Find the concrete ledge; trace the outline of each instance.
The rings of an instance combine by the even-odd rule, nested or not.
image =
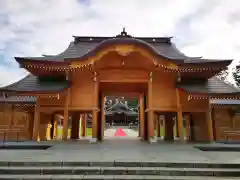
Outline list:
[[[239,152],[240,150],[240,145],[232,144],[206,144],[202,145],[195,145],[194,147],[202,151],[215,151],[230,152]]]
[[[220,177],[240,177],[240,173],[239,169],[235,169],[213,168],[183,168],[161,167],[100,167],[96,166],[76,167],[34,167],[28,166],[30,167],[24,166],[26,167],[0,167],[0,176],[3,175],[25,174],[28,175],[64,175],[62,174],[71,175],[145,175],[168,176],[192,176],[213,177],[211,176]]]
[[[142,176],[144,175],[0,175],[0,180],[2,179],[7,180],[5,179],[12,180],[16,180],[20,179],[29,180],[35,180],[39,179],[44,180],[77,180],[81,179],[92,180],[111,180],[113,179],[118,180],[122,180],[126,179],[130,180],[144,180],[142,179],[154,180],[158,179],[159,180],[177,180],[175,179],[184,180],[203,180],[205,179],[204,177],[194,176],[180,176],[176,177],[172,176],[162,176],[148,175]],[[221,179],[214,177],[208,177],[207,179],[210,180],[223,180],[221,177]],[[227,178],[227,177],[223,179],[226,180],[233,180],[233,178]]]
[[[32,161],[27,162],[21,161],[0,161],[0,168],[7,167],[24,167],[22,168],[29,167],[87,167],[91,166],[96,167],[151,167],[178,168],[208,168],[217,169],[221,168],[226,169],[230,169],[234,168],[235,169],[240,168],[240,163],[193,163],[195,162],[189,163],[183,163],[165,162],[143,161],[125,161],[118,160],[114,161],[68,161],[64,162],[60,161],[53,162],[49,161],[38,161],[40,162]]]
[[[10,144],[4,144],[0,145],[0,150],[45,150],[53,146],[47,145],[43,145],[39,144],[37,145],[35,144],[36,145],[31,144],[33,145],[21,144],[14,144],[16,145]]]

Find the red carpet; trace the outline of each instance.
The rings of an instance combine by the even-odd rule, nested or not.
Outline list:
[[[127,135],[121,128],[117,128],[115,133],[114,136],[127,136]]]

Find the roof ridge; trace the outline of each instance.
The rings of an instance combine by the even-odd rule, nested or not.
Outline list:
[[[106,111],[110,110],[118,104],[118,102],[114,102],[116,103],[114,104],[110,107],[107,109],[106,110]]]
[[[142,39],[140,38],[144,39],[151,38],[149,39],[153,38],[158,39],[156,38],[163,39],[171,39],[174,37],[170,36],[130,36],[133,38],[138,38]],[[105,38],[116,38],[116,36],[80,36],[74,35],[71,37],[78,38],[100,38],[98,39]]]
[[[123,102],[118,100],[117,102],[107,109],[104,111],[109,111],[113,109],[116,105],[120,104],[124,106],[127,110],[133,111],[134,110],[123,103]]]
[[[133,109],[129,107],[129,106],[125,104],[120,101],[120,103],[126,107],[128,109],[132,111]]]

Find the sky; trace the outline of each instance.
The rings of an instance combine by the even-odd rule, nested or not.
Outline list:
[[[14,58],[16,56],[40,56],[44,54],[50,55],[59,53],[66,49],[69,44],[73,39],[72,35],[85,36],[114,36],[120,33],[124,26],[129,34],[133,36],[148,36],[152,37],[171,36],[178,49],[187,55],[192,56],[203,56],[204,58],[235,59],[230,68],[233,69],[240,60],[240,0],[125,0],[36,0],[0,0],[0,85],[6,85],[16,81],[24,77],[27,73],[24,69],[20,69]]]

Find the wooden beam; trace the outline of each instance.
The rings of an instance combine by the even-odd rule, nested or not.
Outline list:
[[[102,80],[99,82],[106,83],[147,83],[148,81],[148,80],[134,79],[124,79],[120,80]]]
[[[198,108],[182,108],[182,111],[185,112],[204,112],[208,111],[208,109]]]
[[[49,112],[58,111],[62,111],[66,108],[64,106],[41,106],[40,109],[41,112]],[[68,106],[67,109],[70,111],[79,111],[84,112],[82,111],[87,112],[92,112],[94,108],[93,107],[89,107],[75,106],[74,107]]]
[[[183,119],[183,115],[181,103],[180,97],[180,93],[178,88],[176,88],[176,97],[178,110],[177,111],[177,126],[178,128],[179,138],[182,142],[184,139],[184,134]]]
[[[26,92],[24,93],[19,93],[18,96],[35,96],[43,98],[57,98],[59,96],[59,92],[53,93],[48,93],[34,92]]]
[[[177,108],[171,107],[173,108],[169,107],[161,107],[157,108],[150,108],[146,109],[146,112],[150,111],[151,109],[151,111],[160,112],[176,112],[177,110]]]
[[[138,98],[141,93],[139,92],[118,92],[108,91],[104,91],[104,95],[107,96],[122,96],[132,98]]]

